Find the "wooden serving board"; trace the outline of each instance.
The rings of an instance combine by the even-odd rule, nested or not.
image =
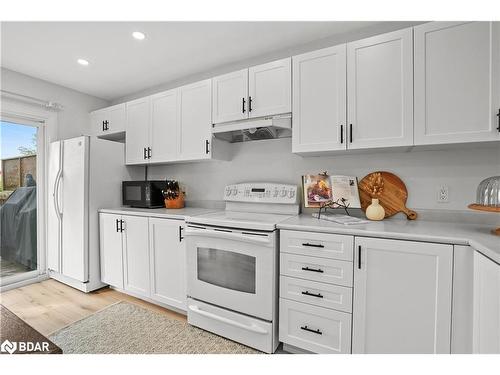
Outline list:
[[[416,212],[407,208],[406,204],[408,193],[405,185],[400,178],[392,173],[383,171],[379,171],[368,174],[358,183],[362,211],[366,211],[366,209],[371,203],[372,198],[378,198],[380,203],[385,210],[385,218],[390,217],[400,212],[406,213],[408,220],[414,220],[418,217]]]

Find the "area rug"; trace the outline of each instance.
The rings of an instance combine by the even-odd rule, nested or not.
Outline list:
[[[130,303],[122,301],[106,308],[51,334],[49,338],[62,349],[65,354],[231,354],[256,354],[261,352],[192,326],[184,322],[172,319],[158,312],[152,311]]]

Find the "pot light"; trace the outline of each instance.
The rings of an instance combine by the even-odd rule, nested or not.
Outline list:
[[[132,33],[133,38],[137,39],[138,40],[144,40],[145,38],[145,34],[141,32],[137,31],[136,31]]]
[[[78,64],[85,66],[89,65],[89,61],[80,58],[77,60]]]

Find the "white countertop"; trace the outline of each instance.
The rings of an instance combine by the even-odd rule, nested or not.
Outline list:
[[[277,228],[282,229],[341,234],[348,234],[358,236],[374,237],[421,241],[462,245],[468,245],[500,264],[500,237],[493,235],[490,231],[496,226],[488,225],[465,224],[435,221],[388,219],[383,221],[357,225],[344,225],[314,218],[309,214],[303,214],[278,223]]]
[[[195,216],[209,213],[218,211],[220,210],[214,209],[201,208],[193,207],[187,207],[180,209],[152,208],[154,209],[141,208],[123,207],[119,207],[119,208],[101,209],[98,211],[102,213],[119,214],[127,215],[144,216],[161,218],[176,219],[183,220],[187,217]]]

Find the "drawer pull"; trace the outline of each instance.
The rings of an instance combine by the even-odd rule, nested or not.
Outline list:
[[[302,267],[302,270],[307,271],[322,273],[323,273],[325,272],[321,269],[315,269],[307,267]]]
[[[324,245],[320,244],[303,243],[302,243],[302,246],[311,247],[324,248]]]
[[[322,333],[319,329],[315,330],[308,328],[307,325],[302,327],[299,327],[303,330],[313,333],[317,334],[322,335]]]
[[[319,293],[317,294],[311,293],[308,291],[302,291],[301,293],[304,295],[311,296],[319,298],[325,298]]]

